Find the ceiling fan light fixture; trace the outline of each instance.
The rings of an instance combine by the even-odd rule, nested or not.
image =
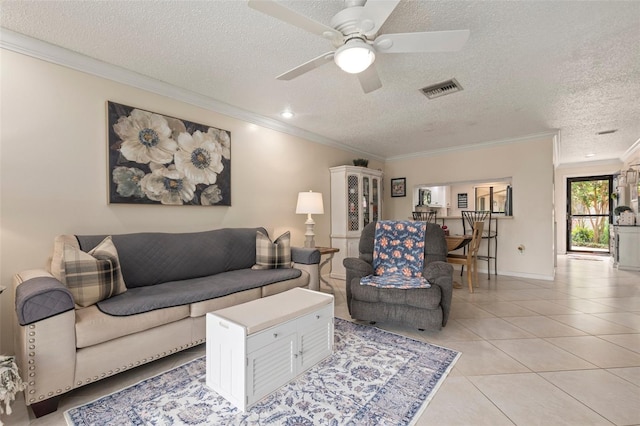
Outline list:
[[[353,74],[357,74],[367,69],[375,60],[375,52],[372,46],[371,46],[359,38],[355,38],[348,41],[342,46],[336,50],[334,57],[335,63],[345,72]]]

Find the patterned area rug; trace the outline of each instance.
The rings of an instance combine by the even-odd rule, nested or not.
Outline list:
[[[356,324],[335,318],[335,343],[333,355],[266,398],[246,412],[240,411],[205,385],[205,357],[200,358],[107,396],[64,412],[67,423],[72,426],[91,425],[263,425],[411,425],[416,421],[460,355],[459,352],[408,338],[372,327]]]

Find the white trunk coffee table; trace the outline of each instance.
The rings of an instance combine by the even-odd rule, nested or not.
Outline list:
[[[334,335],[334,300],[332,295],[299,288],[206,314],[206,384],[241,410],[245,411],[262,399],[330,355],[333,351]]]

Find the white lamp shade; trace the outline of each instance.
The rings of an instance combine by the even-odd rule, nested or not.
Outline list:
[[[299,192],[296,209],[296,214],[324,214],[323,202],[322,197],[322,193],[308,191],[310,192]]]
[[[355,74],[359,73],[367,69],[375,60],[375,53],[372,47],[368,44],[358,39],[354,39],[347,42],[337,50],[334,56],[335,63],[345,72]]]

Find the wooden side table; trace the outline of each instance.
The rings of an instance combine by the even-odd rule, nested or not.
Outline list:
[[[329,255],[326,259],[319,264],[318,270],[319,280],[324,283],[331,288],[331,286],[329,282],[323,278],[321,271],[326,264],[330,263],[335,253],[339,252],[339,248],[325,247],[315,247],[320,253],[321,257],[325,255]]]

